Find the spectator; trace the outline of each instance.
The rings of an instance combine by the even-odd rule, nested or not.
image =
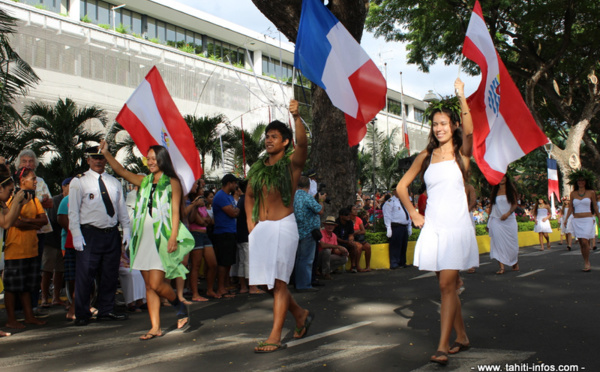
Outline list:
[[[386,234],[389,239],[389,250],[390,268],[393,269],[410,267],[406,263],[406,255],[408,239],[411,228],[411,221],[408,213],[398,198],[397,190],[393,189],[393,195],[385,204],[383,208],[384,217],[384,221],[387,233]]]
[[[12,201],[10,209],[6,204],[13,194],[15,187],[14,181],[10,174],[8,167],[4,163],[4,158],[0,156],[0,247],[4,247],[4,241],[5,230],[9,229],[20,216],[23,206],[30,202],[32,197],[21,190],[14,195]],[[2,331],[0,329],[0,337],[7,337],[11,335],[11,333]]]
[[[337,236],[338,244],[344,246],[348,250],[351,264],[350,273],[357,273],[357,262],[361,252],[357,250],[357,245],[354,244],[354,221],[352,220],[351,211],[347,208],[342,208],[339,212],[339,217],[336,221],[337,225],[334,230],[334,232]]]
[[[90,309],[90,296],[94,279],[100,274],[97,302],[99,314],[97,320],[125,320],[128,316],[114,312],[114,301],[118,280],[118,273],[121,251],[121,244],[129,244],[131,230],[121,183],[105,171],[107,160],[97,147],[89,147],[85,152],[89,170],[73,179],[69,191],[69,229],[73,237],[73,244],[76,251],[76,304],[75,309],[76,315],[75,326],[87,326],[92,316]],[[118,228],[119,223],[123,229],[122,241]]]
[[[318,291],[317,288],[312,287],[312,267],[316,252],[316,241],[313,235],[313,231],[319,232],[320,224],[319,215],[323,214],[323,205],[325,198],[320,195],[318,203],[309,193],[310,181],[308,177],[303,176],[299,178],[298,185],[294,198],[294,212],[298,229],[299,240],[296,252],[295,266],[294,270],[295,274],[295,288],[299,291]]]
[[[53,206],[53,200],[48,187],[44,180],[40,177],[36,177],[37,183],[35,191],[35,195],[48,215],[49,208],[50,210]],[[14,164],[16,169],[25,168],[35,171],[39,163],[36,155],[31,149],[24,149],[19,154],[15,160]],[[46,234],[52,232],[52,227],[49,220],[48,223],[40,228],[37,232],[38,236],[38,255],[36,259],[40,261],[39,265],[41,268],[41,263],[45,242]],[[49,313],[44,309],[38,308],[40,284],[42,283],[39,283],[36,289],[31,293],[33,306],[36,317],[41,318],[47,317]]]
[[[362,219],[358,216],[360,207],[356,206],[351,206],[347,208],[351,211],[351,217],[354,221],[354,237],[355,241],[354,243],[357,247],[357,251],[361,253],[359,253],[356,261],[356,265],[359,272],[370,272],[371,248],[370,244],[366,240],[365,236],[366,230],[363,223]],[[365,269],[360,269],[360,261],[361,255],[363,251],[365,254]]]
[[[212,243],[207,233],[207,227],[212,225],[212,219],[208,214],[206,207],[206,201],[201,180],[199,180],[195,185],[189,195],[190,205],[186,210],[188,217],[190,231],[195,241],[195,248],[190,252],[191,260],[191,269],[189,281],[193,302],[200,302],[208,300],[199,294],[198,287],[198,279],[201,261],[204,257],[205,266],[207,271],[207,288],[206,295],[213,298],[217,296],[214,290],[214,282],[216,278],[217,264],[216,258]]]
[[[75,304],[74,300],[75,296],[76,264],[76,256],[73,244],[73,239],[69,229],[68,211],[69,194],[67,189],[67,194],[62,200],[57,211],[57,220],[61,228],[61,247],[64,252],[64,275],[65,285],[67,292],[67,296],[70,300],[68,307],[68,311],[66,315],[66,320],[75,320]],[[94,308],[90,309],[93,318],[97,316],[97,309]]]
[[[213,200],[214,226],[213,240],[217,261],[217,275],[218,283],[217,298],[224,297],[229,298],[235,296],[227,291],[226,281],[231,265],[235,264],[236,260],[236,251],[237,247],[236,240],[236,218],[239,214],[239,208],[235,207],[234,199],[231,195],[237,187],[238,179],[231,174],[227,174],[221,179],[222,188],[218,191]]]
[[[67,305],[60,299],[60,293],[63,286],[64,272],[64,262],[62,250],[61,237],[62,229],[57,219],[57,212],[62,199],[68,194],[69,186],[72,176],[62,181],[62,193],[53,197],[53,207],[48,210],[48,217],[51,223],[53,232],[46,234],[46,242],[42,256],[42,280],[41,284],[42,290],[42,298],[41,307],[59,306],[63,306]],[[49,299],[50,295],[49,290],[51,281],[53,285],[52,301]]]
[[[5,295],[4,299],[7,313],[7,319],[6,328],[22,329],[26,327],[15,319],[15,302],[18,294],[21,301],[25,317],[25,323],[39,325],[43,325],[46,321],[41,321],[34,316],[31,293],[38,290],[40,282],[40,261],[38,257],[38,237],[36,231],[47,224],[48,220],[40,202],[37,198],[30,199],[22,208],[19,219],[14,222],[13,226],[9,228],[6,234],[5,249],[5,266],[4,275]],[[20,168],[15,175],[15,180],[18,180],[21,190],[26,190],[32,193],[36,189],[37,183],[35,172],[28,168]],[[8,206],[14,201],[10,200]],[[20,202],[15,199],[15,203]]]
[[[319,247],[318,267],[323,279],[328,280],[332,280],[331,272],[336,270],[339,267],[345,265],[348,260],[349,251],[346,248],[338,244],[337,237],[333,231],[337,225],[336,221],[334,216],[328,216],[323,224],[324,228],[321,230],[322,236]]]

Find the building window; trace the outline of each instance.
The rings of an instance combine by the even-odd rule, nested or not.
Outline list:
[[[424,111],[417,108],[414,108],[414,113],[415,121],[418,122],[425,123],[425,120]]]

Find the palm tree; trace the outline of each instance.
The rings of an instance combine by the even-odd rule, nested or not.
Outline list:
[[[195,144],[201,156],[201,163],[202,169],[206,171],[205,162],[206,156],[210,156],[212,158],[211,169],[221,164],[221,143],[220,134],[222,129],[221,125],[223,125],[228,131],[230,126],[226,121],[226,118],[222,113],[214,116],[206,116],[198,117],[191,115],[184,116],[184,119],[190,128],[193,136]]]
[[[227,152],[226,159],[226,166],[237,170],[238,175],[244,175],[244,165],[250,166],[259,160],[260,155],[264,150],[263,139],[264,141],[264,131],[267,125],[260,123],[251,131],[243,130],[239,128],[233,128],[226,138],[230,148]],[[242,141],[242,132],[244,137],[244,141]],[[244,156],[245,158],[245,165],[244,162]]]
[[[125,157],[122,163],[124,167],[129,171],[138,174],[140,173],[149,174],[149,171],[137,146],[129,134],[121,125],[115,122],[109,128],[106,135],[106,140],[109,144],[111,153],[115,155],[120,151],[124,152]],[[136,148],[141,155],[136,155]]]
[[[105,126],[106,120],[104,111],[96,106],[78,108],[75,102],[68,98],[64,100],[59,99],[54,107],[41,103],[32,103],[26,106],[24,110],[25,116],[28,120],[28,125],[19,138],[40,157],[47,157],[55,161],[50,161],[40,171],[50,186],[54,183],[59,184],[62,179],[69,176],[73,176],[87,169],[87,165],[83,161],[84,150],[89,142],[99,142],[103,136],[102,132],[87,130],[86,125],[91,119],[97,119]]]
[[[19,142],[19,134],[23,128],[21,127],[24,123],[22,118],[12,105],[17,97],[26,94],[29,88],[34,86],[39,80],[39,78],[32,69],[11,47],[9,41],[9,36],[15,32],[16,20],[10,16],[2,9],[0,9],[0,131],[3,135],[0,144],[0,153],[9,160],[15,157],[23,147],[23,143]]]
[[[364,151],[367,152],[358,158],[364,158],[360,161],[364,163],[363,168],[367,173],[367,177],[362,176],[358,179],[370,180],[371,185],[373,182],[373,172],[375,180],[375,187],[387,190],[394,184],[398,182],[402,175],[402,173],[399,168],[399,160],[409,155],[407,149],[397,145],[395,141],[397,132],[400,131],[398,127],[393,129],[389,135],[385,134],[372,125],[368,125]],[[372,157],[375,153],[375,169],[373,165]],[[368,159],[369,163],[364,161]],[[366,154],[370,154],[367,158]]]

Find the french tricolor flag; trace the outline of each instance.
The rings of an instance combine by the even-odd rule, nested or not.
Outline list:
[[[496,51],[485,22],[480,4],[476,1],[466,34],[462,53],[481,68],[482,79],[477,91],[467,99],[474,122],[473,149],[475,159],[482,172],[490,184],[495,185],[500,182],[509,164],[535,149],[549,142],[546,136],[537,125],[521,95]]]
[[[143,81],[133,93],[117,116],[116,121],[124,127],[130,135],[141,153],[146,156],[150,146],[157,145],[162,145],[168,150],[176,172],[182,184],[184,195],[190,191],[195,181],[201,177],[202,171],[199,154],[194,142],[193,136],[187,124],[178,110],[167,89],[156,66],[154,66],[147,75]]]
[[[333,105],[345,113],[348,135],[348,142],[350,146],[358,145],[367,132],[366,125],[385,105],[387,89],[385,79],[374,63],[349,32],[323,4],[320,0],[303,0],[301,15],[296,43],[294,66],[300,70],[304,76],[325,90]]]
[[[548,172],[548,198],[551,199],[551,195],[554,193],[559,201],[560,200],[559,185],[557,166],[557,161],[554,159],[547,158]]]

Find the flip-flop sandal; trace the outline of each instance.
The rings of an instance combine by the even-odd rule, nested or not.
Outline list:
[[[436,351],[436,353],[430,358],[430,362],[437,363],[441,365],[447,365],[448,363],[448,353],[441,351]],[[441,357],[445,357],[445,359],[441,359]]]
[[[150,340],[156,338],[162,337],[163,335],[162,333],[158,334],[146,333],[146,334],[139,337],[140,342],[141,341],[145,341]]]
[[[304,333],[301,336],[297,337],[294,336],[295,339],[299,339],[304,338],[307,334],[311,325],[315,315],[310,310],[309,313],[306,319],[305,320],[305,324],[301,327],[296,327],[295,329],[295,333],[300,334],[301,334],[304,329]]]
[[[448,354],[456,354],[462,351],[465,351],[470,349],[470,344],[463,344],[459,342],[454,342],[450,348],[448,352]],[[458,348],[458,350],[453,352],[450,350],[457,348]]]
[[[277,351],[282,350],[287,348],[287,344],[278,344],[262,342],[259,342],[258,346],[256,347],[261,348],[263,348],[268,346],[272,346],[276,348],[269,350],[264,350],[256,349],[255,347],[254,352],[257,353],[271,353]]]

